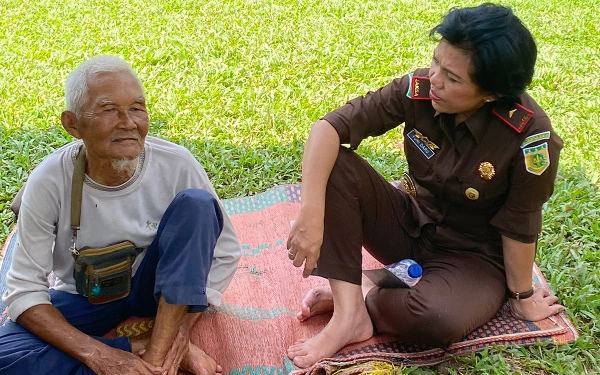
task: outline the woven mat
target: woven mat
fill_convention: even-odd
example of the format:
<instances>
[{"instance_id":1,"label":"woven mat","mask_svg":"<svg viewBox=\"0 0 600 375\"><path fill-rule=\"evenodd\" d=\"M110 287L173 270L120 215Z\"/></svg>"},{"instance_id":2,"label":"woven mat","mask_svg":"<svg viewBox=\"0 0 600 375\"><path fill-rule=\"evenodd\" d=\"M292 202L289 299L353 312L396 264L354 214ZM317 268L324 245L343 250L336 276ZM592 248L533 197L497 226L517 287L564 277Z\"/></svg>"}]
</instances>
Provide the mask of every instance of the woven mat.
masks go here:
<instances>
[{"instance_id":1,"label":"woven mat","mask_svg":"<svg viewBox=\"0 0 600 375\"><path fill-rule=\"evenodd\" d=\"M402 344L390 337L380 336L345 348L333 358L325 359L308 369L300 370L285 356L286 349L298 339L313 336L322 329L331 316L326 314L314 317L301 324L295 317L300 301L312 286L326 285L326 280L314 277L302 279L301 270L292 267L287 257L285 245L291 224L299 210L300 188L297 184L276 187L255 196L225 200L224 205L238 233L243 249L243 255L232 283L223 296L223 305L204 313L192 332L192 341L212 356L223 366L225 374L294 374L338 373L353 374L369 370L373 364L383 362L394 365L430 365L442 362L453 356L481 350L491 345L529 345L537 343L562 344L574 341L578 336L578 332L563 312L540 322L526 322L512 318L507 305L489 322L446 350L428 348ZM130 318L106 336L111 337L118 335L137 335L152 328L152 320ZM6 289L3 281L17 237L14 231L4 243L4 261L0 271L0 293ZM538 267L534 266L534 283L548 287ZM376 268L380 265L366 253L363 268ZM7 318L3 312L0 316L0 324Z\"/></svg>"}]
</instances>

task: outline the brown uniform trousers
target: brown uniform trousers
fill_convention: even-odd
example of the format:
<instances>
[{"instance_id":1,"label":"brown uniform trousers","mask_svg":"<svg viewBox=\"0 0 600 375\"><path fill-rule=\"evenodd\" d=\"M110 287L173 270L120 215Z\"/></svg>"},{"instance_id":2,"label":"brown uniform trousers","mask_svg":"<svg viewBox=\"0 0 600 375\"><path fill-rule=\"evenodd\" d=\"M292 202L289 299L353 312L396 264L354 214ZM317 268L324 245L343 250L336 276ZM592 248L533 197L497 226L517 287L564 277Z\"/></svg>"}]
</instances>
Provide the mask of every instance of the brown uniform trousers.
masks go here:
<instances>
[{"instance_id":1,"label":"brown uniform trousers","mask_svg":"<svg viewBox=\"0 0 600 375\"><path fill-rule=\"evenodd\" d=\"M460 340L471 331L490 320L494 316L505 301L506 282L504 273L485 252L477 252L477 244L463 237L449 238L447 234L439 237L435 223L422 226L419 237L411 237L416 225L414 201L403 191L396 188L382 177L364 160L352 151L342 147L328 182L326 196L324 239L315 275L360 284L362 269L362 246L383 264L390 264L405 258L412 258L423 266L423 277L414 288L373 288L366 297L366 305L377 332L395 336L403 342L444 348Z\"/></svg>"}]
</instances>

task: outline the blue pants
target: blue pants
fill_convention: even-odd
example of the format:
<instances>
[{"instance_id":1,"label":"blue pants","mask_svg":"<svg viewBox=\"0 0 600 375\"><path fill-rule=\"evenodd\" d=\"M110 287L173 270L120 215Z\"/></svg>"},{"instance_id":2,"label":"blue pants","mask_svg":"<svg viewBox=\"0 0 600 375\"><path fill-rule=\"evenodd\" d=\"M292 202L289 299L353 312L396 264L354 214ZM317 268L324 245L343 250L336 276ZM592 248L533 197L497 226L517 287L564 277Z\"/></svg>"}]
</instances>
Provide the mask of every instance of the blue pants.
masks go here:
<instances>
[{"instance_id":1,"label":"blue pants","mask_svg":"<svg viewBox=\"0 0 600 375\"><path fill-rule=\"evenodd\" d=\"M125 337L106 339L101 337L130 316L152 317L156 315L160 295L170 304L190 306L189 312L201 312L207 308L206 285L216 243L223 227L223 219L219 204L210 193L199 189L189 189L181 192L176 196L161 219L155 239L146 250L146 254L132 280L132 289L128 298L101 305L91 305L84 296L54 290L50 290L52 303L74 327L114 348L131 351L129 339ZM94 374L87 366L37 338L16 322L10 321L0 329L0 374L7 375L33 374L74 375Z\"/></svg>"}]
</instances>

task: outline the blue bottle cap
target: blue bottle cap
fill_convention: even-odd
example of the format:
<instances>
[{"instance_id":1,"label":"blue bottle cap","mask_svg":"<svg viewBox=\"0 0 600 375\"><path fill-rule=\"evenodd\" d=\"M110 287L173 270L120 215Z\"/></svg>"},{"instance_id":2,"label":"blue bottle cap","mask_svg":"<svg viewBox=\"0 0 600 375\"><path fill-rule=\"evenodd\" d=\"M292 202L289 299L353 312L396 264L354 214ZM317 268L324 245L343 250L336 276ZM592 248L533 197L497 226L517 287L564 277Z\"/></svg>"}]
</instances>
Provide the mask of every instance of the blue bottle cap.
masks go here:
<instances>
[{"instance_id":1,"label":"blue bottle cap","mask_svg":"<svg viewBox=\"0 0 600 375\"><path fill-rule=\"evenodd\" d=\"M418 264L413 264L408 267L408 275L413 278L416 278L421 277L422 273L422 267Z\"/></svg>"}]
</instances>

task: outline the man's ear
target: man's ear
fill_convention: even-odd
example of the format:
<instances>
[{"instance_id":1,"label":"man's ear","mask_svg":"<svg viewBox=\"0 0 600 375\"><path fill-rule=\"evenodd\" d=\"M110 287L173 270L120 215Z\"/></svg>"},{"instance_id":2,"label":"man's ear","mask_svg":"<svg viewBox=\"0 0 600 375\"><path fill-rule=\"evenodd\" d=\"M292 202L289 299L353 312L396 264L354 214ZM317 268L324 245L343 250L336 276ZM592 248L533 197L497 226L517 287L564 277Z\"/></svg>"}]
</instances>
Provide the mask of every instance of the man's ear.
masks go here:
<instances>
[{"instance_id":1,"label":"man's ear","mask_svg":"<svg viewBox=\"0 0 600 375\"><path fill-rule=\"evenodd\" d=\"M61 115L61 121L62 125L67 132L74 137L78 139L82 138L78 128L78 121L75 113L70 111L63 111Z\"/></svg>"}]
</instances>

